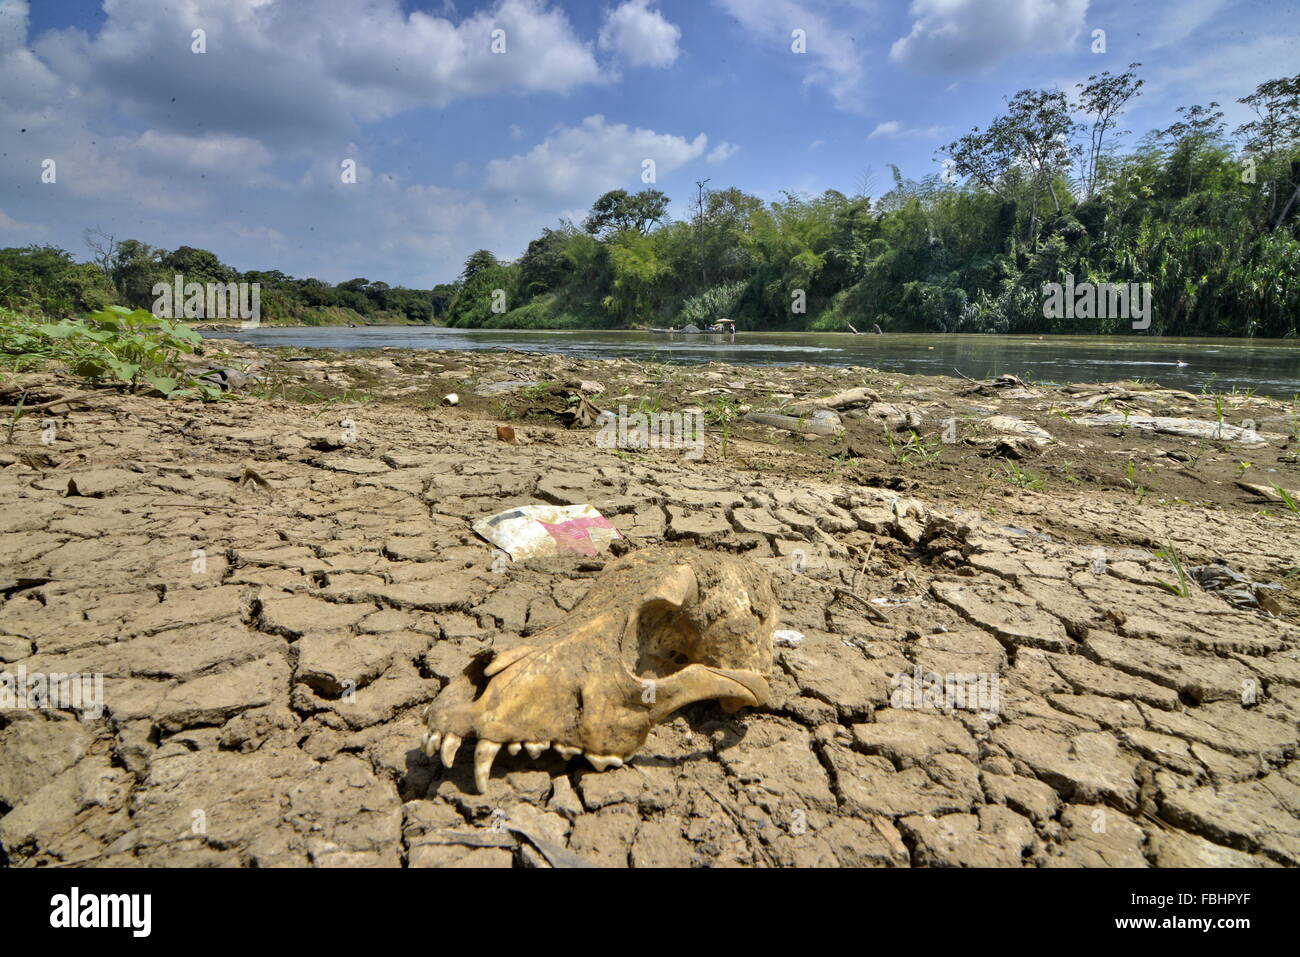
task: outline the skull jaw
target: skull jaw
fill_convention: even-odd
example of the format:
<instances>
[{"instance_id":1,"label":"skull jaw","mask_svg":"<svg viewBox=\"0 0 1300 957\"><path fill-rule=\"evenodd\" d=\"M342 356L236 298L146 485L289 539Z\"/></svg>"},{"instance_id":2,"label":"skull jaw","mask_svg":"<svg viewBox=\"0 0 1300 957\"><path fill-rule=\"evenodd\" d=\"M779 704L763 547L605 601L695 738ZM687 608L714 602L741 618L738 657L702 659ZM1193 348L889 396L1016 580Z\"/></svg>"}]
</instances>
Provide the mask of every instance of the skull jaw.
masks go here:
<instances>
[{"instance_id":1,"label":"skull jaw","mask_svg":"<svg viewBox=\"0 0 1300 957\"><path fill-rule=\"evenodd\" d=\"M688 704L716 697L727 712L766 703L769 689L764 674L750 665L769 667L776 606L769 586L752 565L742 574L734 557L677 549L647 549L613 565L563 623L538 636L539 643L551 635L550 644L511 649L494 656L480 656L446 687L425 713L427 728L423 748L430 755L440 750L448 767L464 738L476 737L475 780L482 791L496 753L503 744L514 754L524 747L534 758L551 746L566 759L583 753L597 770L618 766L643 745L652 726ZM713 605L745 610L741 628L724 616L709 616L703 628L691 615L696 606L709 600L693 567L698 561L714 586ZM658 665L652 677L638 677L632 669L645 660L648 648ZM678 659L689 656L685 663L668 663L674 648ZM640 601L626 601L629 591L639 593Z\"/></svg>"}]
</instances>

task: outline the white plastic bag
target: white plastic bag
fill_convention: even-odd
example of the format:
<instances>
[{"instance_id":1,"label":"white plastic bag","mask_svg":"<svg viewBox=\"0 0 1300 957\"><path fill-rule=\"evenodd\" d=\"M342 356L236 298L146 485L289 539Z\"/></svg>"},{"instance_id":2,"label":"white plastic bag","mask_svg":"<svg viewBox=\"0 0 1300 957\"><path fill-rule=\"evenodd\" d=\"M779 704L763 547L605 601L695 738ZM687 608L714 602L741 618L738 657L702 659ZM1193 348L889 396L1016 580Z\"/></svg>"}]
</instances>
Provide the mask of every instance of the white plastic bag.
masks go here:
<instances>
[{"instance_id":1,"label":"white plastic bag","mask_svg":"<svg viewBox=\"0 0 1300 957\"><path fill-rule=\"evenodd\" d=\"M473 526L475 532L508 553L514 561L564 552L593 556L600 554L611 541L622 537L616 528L590 504L563 506L524 506L508 510L476 522Z\"/></svg>"}]
</instances>

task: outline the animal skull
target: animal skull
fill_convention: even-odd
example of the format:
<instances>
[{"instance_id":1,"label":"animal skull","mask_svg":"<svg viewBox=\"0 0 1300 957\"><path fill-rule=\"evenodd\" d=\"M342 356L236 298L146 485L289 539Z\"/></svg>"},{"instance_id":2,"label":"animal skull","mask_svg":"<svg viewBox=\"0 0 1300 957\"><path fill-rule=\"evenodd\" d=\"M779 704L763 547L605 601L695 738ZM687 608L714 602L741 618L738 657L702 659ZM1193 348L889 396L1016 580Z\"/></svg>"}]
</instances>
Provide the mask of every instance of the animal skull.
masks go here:
<instances>
[{"instance_id":1,"label":"animal skull","mask_svg":"<svg viewBox=\"0 0 1300 957\"><path fill-rule=\"evenodd\" d=\"M483 792L496 754L504 745L512 755L525 748L534 759L551 746L566 760L581 753L598 770L617 767L644 743L651 727L687 704L716 697L727 711L766 703L778 607L768 577L750 562L732 556L693 549L656 547L634 552L612 563L562 622L535 636L535 644L481 654L426 708L423 749L450 767L464 738L475 737L475 784Z\"/></svg>"}]
</instances>

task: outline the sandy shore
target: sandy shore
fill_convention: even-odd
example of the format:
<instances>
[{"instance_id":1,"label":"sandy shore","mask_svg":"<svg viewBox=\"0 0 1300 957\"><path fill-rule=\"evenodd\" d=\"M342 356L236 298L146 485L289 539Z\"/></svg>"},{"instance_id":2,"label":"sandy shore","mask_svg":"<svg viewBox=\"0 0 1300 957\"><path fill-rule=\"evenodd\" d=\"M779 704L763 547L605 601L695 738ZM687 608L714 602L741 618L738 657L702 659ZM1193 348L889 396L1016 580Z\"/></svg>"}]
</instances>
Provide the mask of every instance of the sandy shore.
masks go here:
<instances>
[{"instance_id":1,"label":"sandy shore","mask_svg":"<svg viewBox=\"0 0 1300 957\"><path fill-rule=\"evenodd\" d=\"M19 420L0 454L0 660L6 673L103 675L102 707L0 708L0 855L12 865L548 865L547 847L602 865L1276 866L1300 864L1300 520L1271 488L1299 488L1294 410L1273 400L1200 396L1129 384L1089 388L899 376L860 369L651 366L509 353L305 352L209 342L204 359L248 375L230 401L206 405L115 393ZM504 566L470 524L514 505L591 503L623 531L629 547L682 543L742 554L771 573L786 628L803 637L778 651L770 705L728 716L712 702L689 707L658 728L628 767L597 773L581 759L500 755L486 793L476 793L467 760L448 771L419 752L421 709L485 645L507 650L561 618L586 591L604 560L551 558ZM601 448L586 409L701 413L707 428L701 456L682 448ZM893 695L903 674L994 676L994 707L908 707ZM754 411L812 422L817 399L842 394L833 434L808 436L745 420ZM27 376L33 403L80 390L70 379ZM1184 419L1221 428L1209 437L1157 431ZM1191 577L1183 588L1165 545Z\"/></svg>"}]
</instances>

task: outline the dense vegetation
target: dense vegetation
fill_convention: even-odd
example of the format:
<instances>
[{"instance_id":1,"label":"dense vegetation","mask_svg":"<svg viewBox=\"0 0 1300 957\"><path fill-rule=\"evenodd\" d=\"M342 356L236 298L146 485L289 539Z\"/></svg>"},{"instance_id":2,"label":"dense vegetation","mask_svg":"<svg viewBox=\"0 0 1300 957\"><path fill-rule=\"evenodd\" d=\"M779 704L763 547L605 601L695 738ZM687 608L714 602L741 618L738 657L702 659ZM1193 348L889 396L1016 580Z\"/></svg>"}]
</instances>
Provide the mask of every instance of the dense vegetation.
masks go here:
<instances>
[{"instance_id":1,"label":"dense vegetation","mask_svg":"<svg viewBox=\"0 0 1300 957\"><path fill-rule=\"evenodd\" d=\"M172 251L154 248L136 240L118 241L94 229L85 234L92 262L77 264L69 252L49 246L0 249L0 308L58 318L98 311L113 303L150 311L156 301L152 291L156 283L172 283L179 273L186 283L261 283L261 321L270 324L322 324L404 322L428 323L442 319L456 289L451 286L437 286L432 291L403 288L358 278L332 286L315 278L295 279L275 270L240 272L222 263L211 251L185 246Z\"/></svg>"},{"instance_id":2,"label":"dense vegetation","mask_svg":"<svg viewBox=\"0 0 1300 957\"><path fill-rule=\"evenodd\" d=\"M1256 117L1228 135L1217 103L1180 109L1176 122L1120 154L1120 117L1142 88L1135 64L1122 74L1091 76L1072 99L1058 91L1023 91L1008 99L1004 113L943 148L944 172L917 182L904 180L895 168L892 189L876 199L829 190L815 198L792 195L768 204L733 187L701 194L688 221L663 222L667 199L656 190L602 195L584 224L545 229L517 262L506 264L481 249L468 260L447 316L452 325L549 328L696 325L727 315L749 329L863 329L879 324L886 331L1109 333L1132 331L1132 321L1113 318L1044 318L1044 283L1076 282L1152 284L1151 334L1295 337L1300 316L1300 77L1267 82L1242 100Z\"/></svg>"},{"instance_id":3,"label":"dense vegetation","mask_svg":"<svg viewBox=\"0 0 1300 957\"><path fill-rule=\"evenodd\" d=\"M788 193L770 204L734 188L699 192L688 220L667 218L668 197L656 190L609 192L599 198L581 226L564 220L532 241L518 261L504 262L485 249L471 254L457 280L424 292L356 279L335 286L273 272L236 273L205 250L183 247L171 252L88 232L92 263L76 264L68 253L48 247L0 250L0 305L58 316L99 309L112 301L149 309L152 285L180 271L188 281L261 281L263 322L397 321L442 322L461 327L550 328L673 326L731 316L744 329L869 329L876 324L886 331L1109 333L1132 331L1125 318L1045 318L1045 283L1151 283L1151 334L1295 337L1300 311L1300 76L1266 82L1241 100L1255 117L1229 134L1217 103L1180 108L1175 122L1121 153L1122 115L1143 87L1135 64L1122 74L1093 76L1073 93L1025 89L1008 99L1001 115L943 148L944 172L913 182L894 169L892 188L877 198L828 190L816 198Z\"/></svg>"}]
</instances>

